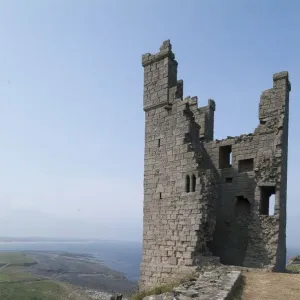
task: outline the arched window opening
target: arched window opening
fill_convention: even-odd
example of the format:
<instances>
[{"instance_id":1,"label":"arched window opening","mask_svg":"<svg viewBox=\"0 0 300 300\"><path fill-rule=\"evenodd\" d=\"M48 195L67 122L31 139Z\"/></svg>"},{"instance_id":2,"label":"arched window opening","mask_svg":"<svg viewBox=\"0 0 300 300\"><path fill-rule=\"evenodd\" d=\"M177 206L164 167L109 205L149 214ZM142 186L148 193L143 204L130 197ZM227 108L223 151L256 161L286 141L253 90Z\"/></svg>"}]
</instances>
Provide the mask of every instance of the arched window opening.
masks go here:
<instances>
[{"instance_id":1,"label":"arched window opening","mask_svg":"<svg viewBox=\"0 0 300 300\"><path fill-rule=\"evenodd\" d=\"M236 205L235 209L236 209L235 213L237 218L241 218L243 219L249 215L251 210L251 206L250 203L247 198L245 198L242 196L238 196L237 199Z\"/></svg>"},{"instance_id":2,"label":"arched window opening","mask_svg":"<svg viewBox=\"0 0 300 300\"><path fill-rule=\"evenodd\" d=\"M185 189L188 194L190 191L190 176L188 175L186 175L185 185Z\"/></svg>"},{"instance_id":3,"label":"arched window opening","mask_svg":"<svg viewBox=\"0 0 300 300\"><path fill-rule=\"evenodd\" d=\"M192 192L195 192L196 188L196 177L193 173L192 178Z\"/></svg>"}]
</instances>

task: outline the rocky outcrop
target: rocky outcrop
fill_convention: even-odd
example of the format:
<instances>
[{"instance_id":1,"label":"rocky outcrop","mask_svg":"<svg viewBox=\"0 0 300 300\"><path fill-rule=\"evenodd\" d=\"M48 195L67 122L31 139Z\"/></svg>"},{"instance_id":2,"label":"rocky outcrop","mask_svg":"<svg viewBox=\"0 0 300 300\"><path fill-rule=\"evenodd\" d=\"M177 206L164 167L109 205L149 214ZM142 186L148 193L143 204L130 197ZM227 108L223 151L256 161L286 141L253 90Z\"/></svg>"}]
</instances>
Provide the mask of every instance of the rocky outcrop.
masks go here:
<instances>
[{"instance_id":1,"label":"rocky outcrop","mask_svg":"<svg viewBox=\"0 0 300 300\"><path fill-rule=\"evenodd\" d=\"M292 266L290 265L295 266L299 266L300 268L300 255L296 255L298 256L295 256L290 259L289 260L287 266Z\"/></svg>"}]
</instances>

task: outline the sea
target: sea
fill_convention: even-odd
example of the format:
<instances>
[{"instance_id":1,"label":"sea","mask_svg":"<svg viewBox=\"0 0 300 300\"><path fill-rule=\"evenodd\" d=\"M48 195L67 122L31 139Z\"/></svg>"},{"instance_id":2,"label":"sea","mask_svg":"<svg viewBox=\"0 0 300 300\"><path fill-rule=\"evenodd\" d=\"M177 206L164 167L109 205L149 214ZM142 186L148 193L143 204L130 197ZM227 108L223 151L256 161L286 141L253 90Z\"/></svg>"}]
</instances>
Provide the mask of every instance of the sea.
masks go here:
<instances>
[{"instance_id":1,"label":"sea","mask_svg":"<svg viewBox=\"0 0 300 300\"><path fill-rule=\"evenodd\" d=\"M77 241L73 242L67 241L65 242L61 241L57 242L49 241L36 241L32 242L0 242L0 251L54 251L93 255L98 260L108 267L114 270L122 273L130 280L135 281L139 280L140 265L142 257L142 244L139 242L111 241L83 241L85 242ZM290 247L287 250L287 261L292 257L300 254L300 249Z\"/></svg>"}]
</instances>

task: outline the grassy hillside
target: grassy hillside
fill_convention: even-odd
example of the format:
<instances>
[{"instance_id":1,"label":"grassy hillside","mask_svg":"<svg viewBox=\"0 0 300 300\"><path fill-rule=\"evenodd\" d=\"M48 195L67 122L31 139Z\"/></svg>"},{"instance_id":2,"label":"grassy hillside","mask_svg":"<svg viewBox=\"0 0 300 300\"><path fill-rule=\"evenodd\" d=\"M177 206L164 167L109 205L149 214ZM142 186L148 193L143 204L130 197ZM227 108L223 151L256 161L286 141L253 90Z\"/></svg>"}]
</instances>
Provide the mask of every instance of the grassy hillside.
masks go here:
<instances>
[{"instance_id":1,"label":"grassy hillside","mask_svg":"<svg viewBox=\"0 0 300 300\"><path fill-rule=\"evenodd\" d=\"M34 263L34 260L22 253L16 252L9 253L7 252L0 252L0 299L3 300L86 300L90 299L76 291L71 286L36 276L26 271L26 264L30 263Z\"/></svg>"},{"instance_id":2,"label":"grassy hillside","mask_svg":"<svg viewBox=\"0 0 300 300\"><path fill-rule=\"evenodd\" d=\"M24 254L20 252L0 252L0 263L18 265L23 265L29 263L34 263L34 260Z\"/></svg>"},{"instance_id":3,"label":"grassy hillside","mask_svg":"<svg viewBox=\"0 0 300 300\"><path fill-rule=\"evenodd\" d=\"M4 282L23 281L31 281L39 279L38 277L28 272L26 272L26 269L20 269L16 267L7 267L4 269L0 270L0 283Z\"/></svg>"},{"instance_id":4,"label":"grassy hillside","mask_svg":"<svg viewBox=\"0 0 300 300\"><path fill-rule=\"evenodd\" d=\"M57 283L52 281L44 280L45 281L31 282L20 282L0 283L0 294L2 300L68 300L74 300L79 299L75 296L72 296L68 291Z\"/></svg>"}]
</instances>

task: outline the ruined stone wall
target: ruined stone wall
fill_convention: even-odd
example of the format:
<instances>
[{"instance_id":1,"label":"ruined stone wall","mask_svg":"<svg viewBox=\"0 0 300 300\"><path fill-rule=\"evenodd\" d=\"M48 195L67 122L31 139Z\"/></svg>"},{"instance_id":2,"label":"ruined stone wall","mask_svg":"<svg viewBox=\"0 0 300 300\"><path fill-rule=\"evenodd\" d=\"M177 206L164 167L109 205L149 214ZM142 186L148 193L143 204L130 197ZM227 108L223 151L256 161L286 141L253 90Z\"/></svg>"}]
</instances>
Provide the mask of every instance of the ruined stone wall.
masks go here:
<instances>
[{"instance_id":1,"label":"ruined stone wall","mask_svg":"<svg viewBox=\"0 0 300 300\"><path fill-rule=\"evenodd\" d=\"M213 255L220 256L222 263L251 266L273 265L279 270L285 261L286 183L288 101L289 84L287 73L280 73L274 76L274 87L262 94L259 114L260 124L253 134L227 138L221 141L213 140L215 102L209 99L207 106L198 108L197 96L183 99L183 81L177 79L177 63L169 41L165 41L157 54L143 54L144 78L145 144L143 254L141 269L140 288L145 288L166 282L180 274L190 271L203 257ZM268 204L261 205L262 194L266 198L272 192L276 192L276 207L274 216L265 215Z\"/></svg>"},{"instance_id":2,"label":"ruined stone wall","mask_svg":"<svg viewBox=\"0 0 300 300\"><path fill-rule=\"evenodd\" d=\"M219 175L219 183L216 187L220 193L217 202L217 222L212 249L213 254L220 257L222 263L227 264L254 267L270 266L278 270L283 270L285 266L286 248L285 242L286 218L286 198L287 164L288 111L290 85L287 72L283 72L273 75L273 88L262 93L259 108L259 125L252 134L244 135L237 137L229 137L225 140L206 143L204 145ZM269 215L268 205L270 194L275 194L275 208L274 215Z\"/></svg>"},{"instance_id":3,"label":"ruined stone wall","mask_svg":"<svg viewBox=\"0 0 300 300\"><path fill-rule=\"evenodd\" d=\"M212 239L214 228L214 214L209 213L214 203L205 195L209 193L200 193L201 189L212 190L210 175L210 169L203 173L201 178L198 174L197 142L193 143L194 139L199 142L199 132L197 123L191 121L187 113L188 100L175 102L171 111L161 107L146 112L146 129L147 135L145 152L144 203L144 225L143 248L143 259L141 271L141 282L146 285L166 282L173 273L186 271L188 266L192 266L196 250L208 251L206 247L206 239ZM211 228L211 234L206 237L203 233L204 228Z\"/></svg>"}]
</instances>

